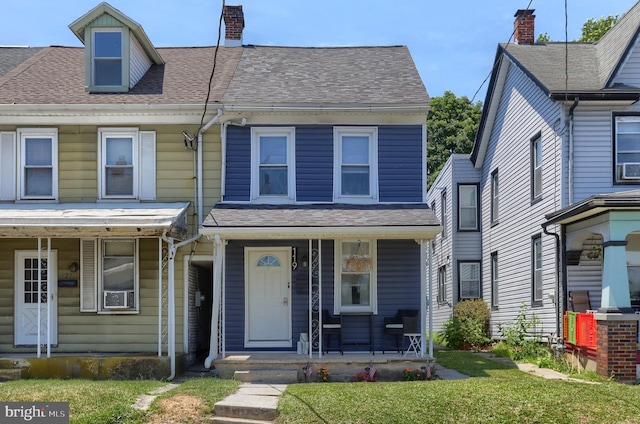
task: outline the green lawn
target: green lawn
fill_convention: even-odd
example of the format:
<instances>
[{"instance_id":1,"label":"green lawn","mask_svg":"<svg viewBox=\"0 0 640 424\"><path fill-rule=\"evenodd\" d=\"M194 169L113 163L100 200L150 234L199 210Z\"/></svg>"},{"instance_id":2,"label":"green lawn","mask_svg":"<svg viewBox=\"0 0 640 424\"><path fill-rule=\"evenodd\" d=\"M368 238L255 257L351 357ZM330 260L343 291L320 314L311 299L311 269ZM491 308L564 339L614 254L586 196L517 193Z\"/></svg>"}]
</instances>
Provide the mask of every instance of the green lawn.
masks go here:
<instances>
[{"instance_id":1,"label":"green lawn","mask_svg":"<svg viewBox=\"0 0 640 424\"><path fill-rule=\"evenodd\" d=\"M319 383L289 386L279 405L279 424L302 423L640 423L640 387L623 385L611 382L595 385L542 379L470 353L442 351L436 355L439 363L445 366L457 369L475 377L463 380L449 381L442 380L388 383L343 383L327 384Z\"/></svg>"}]
</instances>

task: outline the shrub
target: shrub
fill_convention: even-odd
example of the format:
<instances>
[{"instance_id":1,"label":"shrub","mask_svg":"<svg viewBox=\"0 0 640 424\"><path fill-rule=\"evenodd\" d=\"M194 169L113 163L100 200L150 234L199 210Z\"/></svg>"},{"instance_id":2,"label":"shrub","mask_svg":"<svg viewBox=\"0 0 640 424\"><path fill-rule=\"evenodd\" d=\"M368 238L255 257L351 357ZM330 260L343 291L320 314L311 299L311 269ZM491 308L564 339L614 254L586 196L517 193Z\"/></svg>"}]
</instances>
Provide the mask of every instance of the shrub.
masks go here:
<instances>
[{"instance_id":1,"label":"shrub","mask_svg":"<svg viewBox=\"0 0 640 424\"><path fill-rule=\"evenodd\" d=\"M476 300L466 300L459 303L455 306L452 316L445 324L441 335L446 342L448 347L455 349L464 348L469 348L477 350L485 346L490 342L489 333L489 324L490 312L486 304L483 300L478 299Z\"/></svg>"},{"instance_id":2,"label":"shrub","mask_svg":"<svg viewBox=\"0 0 640 424\"><path fill-rule=\"evenodd\" d=\"M547 351L546 347L542 344L542 338L539 332L536 331L536 327L540 324L540 320L534 313L529 320L526 315L527 308L525 303L523 303L517 316L514 321L509 324L498 324L498 329L506 344L509 348L511 359L516 360L530 359L545 355Z\"/></svg>"}]
</instances>

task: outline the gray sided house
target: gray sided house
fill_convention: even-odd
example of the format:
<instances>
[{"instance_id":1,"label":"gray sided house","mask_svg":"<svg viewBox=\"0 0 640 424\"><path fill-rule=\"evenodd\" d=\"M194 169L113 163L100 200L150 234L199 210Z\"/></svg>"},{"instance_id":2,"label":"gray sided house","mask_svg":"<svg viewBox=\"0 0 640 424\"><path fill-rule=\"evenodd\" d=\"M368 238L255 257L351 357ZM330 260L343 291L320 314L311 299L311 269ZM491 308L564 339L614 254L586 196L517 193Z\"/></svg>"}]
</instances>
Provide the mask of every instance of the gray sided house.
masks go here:
<instances>
[{"instance_id":1,"label":"gray sided house","mask_svg":"<svg viewBox=\"0 0 640 424\"><path fill-rule=\"evenodd\" d=\"M210 320L210 309L195 292L210 297L212 242L195 243L203 213L220 199L220 144L219 103L243 52L239 49L220 47L209 110L203 118L203 109L216 47L180 48L155 48L140 25L104 2L71 23L70 28L82 43L82 47L0 48L0 294L0 355L42 359L89 355L110 356L147 354L163 365L148 375L171 378L181 366L208 351L209 332L197 324ZM111 375L96 375L50 363L50 377L115 377ZM187 258L200 255L209 259L200 266ZM132 369L133 374L120 377L147 375L140 369Z\"/></svg>"},{"instance_id":2,"label":"gray sided house","mask_svg":"<svg viewBox=\"0 0 640 424\"><path fill-rule=\"evenodd\" d=\"M413 310L418 318L415 333L425 334L426 294L426 246L440 230L439 222L426 204L426 120L429 98L406 46L327 48L275 47L244 45L242 58L223 99L226 114L234 123L223 127L222 199L206 217L200 232L214 241L213 312L210 350L206 366L233 353L278 352L299 352L309 339L309 355L335 351L377 352L396 341L383 335L384 318L396 315L399 310Z\"/></svg>"},{"instance_id":3,"label":"gray sided house","mask_svg":"<svg viewBox=\"0 0 640 424\"><path fill-rule=\"evenodd\" d=\"M535 16L533 10L519 10L515 16L515 43L499 44L478 132L470 161L480 173L481 248L482 296L490 304L493 336L499 337L498 324L511 322L524 304L529 318L534 314L542 320L537 332L557 340L559 344L593 361L592 366L600 374L626 381L636 380L637 311L640 294L640 214L637 207L637 191L640 187L640 51L637 46L640 29L640 4L635 4L598 43L535 43L532 31ZM578 309L571 295L586 295L590 303L582 308L597 312L587 317L593 320L592 335L599 340L587 350L569 343L563 328L564 312ZM450 185L464 180L466 176L452 175Z\"/></svg>"},{"instance_id":4,"label":"gray sided house","mask_svg":"<svg viewBox=\"0 0 640 424\"><path fill-rule=\"evenodd\" d=\"M480 171L473 166L467 154L452 154L427 193L427 203L439 219L443 228L441 233L431 242L431 269L433 320L434 331L441 331L443 325L451 316L454 305L463 300L489 298L490 293L483 293L482 280L480 202Z\"/></svg>"}]
</instances>

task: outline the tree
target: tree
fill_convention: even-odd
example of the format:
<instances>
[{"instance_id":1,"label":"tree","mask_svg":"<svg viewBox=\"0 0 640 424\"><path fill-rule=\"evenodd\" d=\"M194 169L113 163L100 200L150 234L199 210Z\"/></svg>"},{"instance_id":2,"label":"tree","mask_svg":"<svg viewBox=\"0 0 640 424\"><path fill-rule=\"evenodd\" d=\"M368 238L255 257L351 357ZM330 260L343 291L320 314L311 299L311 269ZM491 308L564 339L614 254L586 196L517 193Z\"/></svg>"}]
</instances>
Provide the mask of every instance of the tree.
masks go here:
<instances>
[{"instance_id":1,"label":"tree","mask_svg":"<svg viewBox=\"0 0 640 424\"><path fill-rule=\"evenodd\" d=\"M609 16L601 18L597 20L590 18L583 24L582 31L582 36L576 41L583 42L595 42L601 39L609 29L611 29L619 20L619 15L609 15Z\"/></svg>"},{"instance_id":2,"label":"tree","mask_svg":"<svg viewBox=\"0 0 640 424\"><path fill-rule=\"evenodd\" d=\"M430 104L431 108L427 121L427 169L428 175L427 180L429 188L452 153L470 153L472 149L478 127L482 109L482 102L473 103L465 96L458 98L451 91L446 91L442 97L432 97Z\"/></svg>"}]
</instances>

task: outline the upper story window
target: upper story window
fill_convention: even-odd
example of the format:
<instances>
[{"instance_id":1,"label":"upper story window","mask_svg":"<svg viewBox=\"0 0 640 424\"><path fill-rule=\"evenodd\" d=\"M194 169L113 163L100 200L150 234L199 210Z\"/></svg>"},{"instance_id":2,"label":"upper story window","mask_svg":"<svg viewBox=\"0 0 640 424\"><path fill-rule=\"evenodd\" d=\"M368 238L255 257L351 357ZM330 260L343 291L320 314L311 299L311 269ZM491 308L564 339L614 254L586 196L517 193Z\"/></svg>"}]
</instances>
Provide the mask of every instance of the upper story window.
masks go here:
<instances>
[{"instance_id":1,"label":"upper story window","mask_svg":"<svg viewBox=\"0 0 640 424\"><path fill-rule=\"evenodd\" d=\"M460 184L458 187L458 229L462 231L476 231L479 229L478 222L478 187L474 184Z\"/></svg>"},{"instance_id":2,"label":"upper story window","mask_svg":"<svg viewBox=\"0 0 640 424\"><path fill-rule=\"evenodd\" d=\"M93 65L92 85L100 87L121 87L123 84L123 34L121 29L98 28L93 30L93 55L92 59Z\"/></svg>"},{"instance_id":3,"label":"upper story window","mask_svg":"<svg viewBox=\"0 0 640 424\"><path fill-rule=\"evenodd\" d=\"M272 203L291 202L295 200L295 161L294 128L251 128L252 138L252 192L251 199Z\"/></svg>"},{"instance_id":4,"label":"upper story window","mask_svg":"<svg viewBox=\"0 0 640 424\"><path fill-rule=\"evenodd\" d=\"M492 224L497 224L499 219L499 194L498 173L497 169L491 173L491 208L490 215Z\"/></svg>"},{"instance_id":5,"label":"upper story window","mask_svg":"<svg viewBox=\"0 0 640 424\"><path fill-rule=\"evenodd\" d=\"M370 312L377 313L377 302L376 253L377 245L375 240L336 240L335 244L335 263L340 264L335 267L334 309L335 313L364 312Z\"/></svg>"},{"instance_id":6,"label":"upper story window","mask_svg":"<svg viewBox=\"0 0 640 424\"><path fill-rule=\"evenodd\" d=\"M531 195L532 201L540 199L542 195L542 138L540 133L531 140L531 147L530 151L531 157Z\"/></svg>"},{"instance_id":7,"label":"upper story window","mask_svg":"<svg viewBox=\"0 0 640 424\"><path fill-rule=\"evenodd\" d=\"M441 233L442 237L446 237L447 235L447 195L446 190L441 191L440 213L440 218L442 227L442 231Z\"/></svg>"},{"instance_id":8,"label":"upper story window","mask_svg":"<svg viewBox=\"0 0 640 424\"><path fill-rule=\"evenodd\" d=\"M116 129L104 128L99 130L99 161L100 165L99 176L99 199L130 199L155 200L156 183L155 132L147 131L139 131L135 129Z\"/></svg>"},{"instance_id":9,"label":"upper story window","mask_svg":"<svg viewBox=\"0 0 640 424\"><path fill-rule=\"evenodd\" d=\"M334 201L368 203L378 200L378 178L377 127L334 127Z\"/></svg>"},{"instance_id":10,"label":"upper story window","mask_svg":"<svg viewBox=\"0 0 640 424\"><path fill-rule=\"evenodd\" d=\"M19 200L56 200L58 188L57 129L18 129L19 145L19 162L20 170L18 174Z\"/></svg>"},{"instance_id":11,"label":"upper story window","mask_svg":"<svg viewBox=\"0 0 640 424\"><path fill-rule=\"evenodd\" d=\"M614 174L616 183L629 183L636 184L640 183L640 116L617 116L615 119L615 163Z\"/></svg>"}]
</instances>

